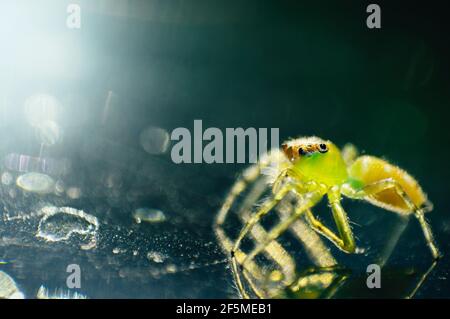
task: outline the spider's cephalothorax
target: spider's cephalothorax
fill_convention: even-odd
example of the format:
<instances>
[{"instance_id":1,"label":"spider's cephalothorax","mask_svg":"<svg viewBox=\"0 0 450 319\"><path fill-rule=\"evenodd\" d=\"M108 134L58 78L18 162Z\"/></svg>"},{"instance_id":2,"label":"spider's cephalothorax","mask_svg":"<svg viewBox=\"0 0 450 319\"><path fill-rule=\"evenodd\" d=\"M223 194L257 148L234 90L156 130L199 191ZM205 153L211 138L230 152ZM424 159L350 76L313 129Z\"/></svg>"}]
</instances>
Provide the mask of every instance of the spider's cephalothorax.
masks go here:
<instances>
[{"instance_id":1,"label":"spider's cephalothorax","mask_svg":"<svg viewBox=\"0 0 450 319\"><path fill-rule=\"evenodd\" d=\"M330 186L341 184L347 180L347 168L338 148L331 142L322 140L316 137L309 137L296 139L290 141L282 144L283 151L292 164L291 168L298 176L304 182L312 181Z\"/></svg>"},{"instance_id":2,"label":"spider's cephalothorax","mask_svg":"<svg viewBox=\"0 0 450 319\"><path fill-rule=\"evenodd\" d=\"M354 253L356 246L352 230L346 213L341 205L341 195L351 198L365 200L386 210L405 215L414 214L420 223L428 246L434 259L438 259L441 255L435 243L431 229L424 217L424 213L431 210L432 206L416 180L404 170L382 159L367 155L358 157L354 146L346 145L342 151L331 142L317 137L304 137L290 140L282 144L282 152L273 149L268 155L276 165L271 165L269 180L273 183L272 194L247 221L234 242L228 245L234 271L239 270L236 255L244 238L260 221L262 217L268 213L287 195L292 193L300 198L292 214L260 239L255 247L239 261L239 266L244 269L251 264L256 256L264 250L303 215L311 228L328 239L344 252ZM312 211L314 207L326 195L338 232L333 231L318 220ZM246 181L245 177L237 183L228 196L216 220L216 232L222 242L221 228L232 201L241 192ZM244 291L238 275L237 284L241 292ZM259 171L266 164L259 163Z\"/></svg>"}]
</instances>

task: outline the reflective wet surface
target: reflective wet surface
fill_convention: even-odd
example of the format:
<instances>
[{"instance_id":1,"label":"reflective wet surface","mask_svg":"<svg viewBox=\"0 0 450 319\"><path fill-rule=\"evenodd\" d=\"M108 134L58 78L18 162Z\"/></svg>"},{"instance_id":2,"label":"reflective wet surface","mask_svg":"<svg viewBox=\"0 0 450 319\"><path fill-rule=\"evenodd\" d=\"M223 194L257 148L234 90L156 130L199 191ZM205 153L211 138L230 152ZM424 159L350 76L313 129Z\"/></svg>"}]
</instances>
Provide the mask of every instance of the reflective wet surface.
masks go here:
<instances>
[{"instance_id":1,"label":"reflective wet surface","mask_svg":"<svg viewBox=\"0 0 450 319\"><path fill-rule=\"evenodd\" d=\"M428 274L432 261L416 219L407 221L364 202L344 201L360 249L355 256L344 255L322 237L323 244L339 268L317 270L317 262L307 255L306 244L291 234L279 240L295 261L297 278L287 288L267 281L262 285L283 298L368 297L405 298L427 274L415 298L446 298L450 296L450 224L448 186L450 176L446 161L450 154L447 131L450 99L449 46L440 17L430 18L430 12L413 8L406 14L396 5L382 7L387 11L384 29L372 34L364 25L365 9L347 4L329 3L325 12L322 5L287 1L278 3L207 1L182 6L180 1L128 1L129 9L101 5L101 1L80 1L83 17L81 30L70 30L65 27L66 9L62 2L46 1L31 6L29 1L6 1L0 20L0 35L6 39L0 64L0 297L27 298L216 298L239 297L227 257L213 231L214 219L231 187L247 164L175 164L172 160L170 134L178 126L193 130L193 120L202 119L204 128L280 128L280 139L305 135L318 135L341 146L352 141L362 153L383 157L407 170L418 180L435 207L428 217L444 256ZM367 289L367 265L382 262L382 289ZM67 287L68 265L80 265L81 289ZM316 209L323 223L334 225L325 202ZM225 225L232 239L243 225L236 217ZM232 210L236 214L246 198L243 193ZM267 228L276 223L276 214L261 225ZM259 261L270 268L270 260ZM264 278L277 279L276 273Z\"/></svg>"}]
</instances>

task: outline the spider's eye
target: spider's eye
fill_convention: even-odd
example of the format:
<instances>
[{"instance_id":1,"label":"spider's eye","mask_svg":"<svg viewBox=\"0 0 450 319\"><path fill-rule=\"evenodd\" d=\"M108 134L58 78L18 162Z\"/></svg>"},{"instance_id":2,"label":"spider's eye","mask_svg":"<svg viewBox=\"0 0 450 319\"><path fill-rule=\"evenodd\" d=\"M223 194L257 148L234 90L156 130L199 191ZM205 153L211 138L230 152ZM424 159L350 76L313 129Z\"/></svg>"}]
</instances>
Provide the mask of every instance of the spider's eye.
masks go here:
<instances>
[{"instance_id":1,"label":"spider's eye","mask_svg":"<svg viewBox=\"0 0 450 319\"><path fill-rule=\"evenodd\" d=\"M326 144L322 143L320 144L319 145L319 151L322 153L324 153L328 151L328 148Z\"/></svg>"},{"instance_id":2,"label":"spider's eye","mask_svg":"<svg viewBox=\"0 0 450 319\"><path fill-rule=\"evenodd\" d=\"M298 150L298 154L302 156L307 154L307 153L301 146Z\"/></svg>"}]
</instances>

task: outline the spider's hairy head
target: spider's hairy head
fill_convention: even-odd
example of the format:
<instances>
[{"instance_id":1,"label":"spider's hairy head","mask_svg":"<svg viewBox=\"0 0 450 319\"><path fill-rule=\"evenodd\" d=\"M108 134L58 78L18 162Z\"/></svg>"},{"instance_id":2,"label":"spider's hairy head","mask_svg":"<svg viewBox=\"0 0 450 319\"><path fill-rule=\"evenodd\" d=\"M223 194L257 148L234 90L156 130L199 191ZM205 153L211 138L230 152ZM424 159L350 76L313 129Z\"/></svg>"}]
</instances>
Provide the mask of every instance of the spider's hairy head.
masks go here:
<instances>
[{"instance_id":1,"label":"spider's hairy head","mask_svg":"<svg viewBox=\"0 0 450 319\"><path fill-rule=\"evenodd\" d=\"M282 149L284 153L293 165L294 170L306 181L314 181L331 186L341 184L348 180L347 168L340 151L331 141L326 140L316 137L302 137L296 139L290 140L282 144Z\"/></svg>"}]
</instances>

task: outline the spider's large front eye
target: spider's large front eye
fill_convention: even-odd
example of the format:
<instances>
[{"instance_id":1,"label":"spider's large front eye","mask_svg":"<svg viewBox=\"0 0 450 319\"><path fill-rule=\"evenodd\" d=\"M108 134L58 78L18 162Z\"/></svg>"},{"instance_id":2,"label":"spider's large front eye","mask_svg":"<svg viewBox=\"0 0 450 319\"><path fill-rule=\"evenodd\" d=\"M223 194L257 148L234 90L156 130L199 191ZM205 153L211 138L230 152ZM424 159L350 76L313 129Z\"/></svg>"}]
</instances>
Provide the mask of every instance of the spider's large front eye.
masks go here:
<instances>
[{"instance_id":1,"label":"spider's large front eye","mask_svg":"<svg viewBox=\"0 0 450 319\"><path fill-rule=\"evenodd\" d=\"M319 145L319 152L324 153L328 151L328 148L326 144L322 143L320 144Z\"/></svg>"},{"instance_id":2,"label":"spider's large front eye","mask_svg":"<svg viewBox=\"0 0 450 319\"><path fill-rule=\"evenodd\" d=\"M301 156L303 156L307 154L307 153L301 146L298 150L298 154Z\"/></svg>"}]
</instances>

